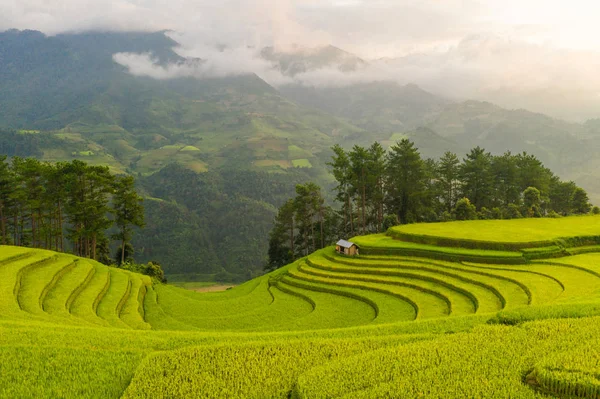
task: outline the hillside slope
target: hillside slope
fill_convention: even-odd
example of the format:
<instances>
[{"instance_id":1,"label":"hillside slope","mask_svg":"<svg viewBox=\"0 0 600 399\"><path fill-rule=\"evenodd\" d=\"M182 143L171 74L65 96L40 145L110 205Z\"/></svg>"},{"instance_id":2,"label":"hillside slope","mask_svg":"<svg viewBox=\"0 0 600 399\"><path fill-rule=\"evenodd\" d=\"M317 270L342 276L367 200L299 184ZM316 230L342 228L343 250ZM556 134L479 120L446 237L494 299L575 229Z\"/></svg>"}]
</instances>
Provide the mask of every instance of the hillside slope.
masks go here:
<instances>
[{"instance_id":1,"label":"hillside slope","mask_svg":"<svg viewBox=\"0 0 600 399\"><path fill-rule=\"evenodd\" d=\"M18 247L0 247L0 397L118 397L307 398L373 398L425 396L435 398L530 398L559 397L596 398L600 392L596 351L600 322L600 275L598 246L579 247L585 254L555 253L537 245L571 243L581 245L600 240L597 217L550 220L504 221L485 233L474 248L474 234L483 222L418 225L391 229L388 237L368 236L355 238L361 245L361 255L355 258L338 255L330 247L279 270L222 293L201 294L151 282L148 278L64 254ZM527 232L515 244L502 237L518 228ZM515 257L525 257L523 262L513 262Z\"/></svg>"}]
</instances>

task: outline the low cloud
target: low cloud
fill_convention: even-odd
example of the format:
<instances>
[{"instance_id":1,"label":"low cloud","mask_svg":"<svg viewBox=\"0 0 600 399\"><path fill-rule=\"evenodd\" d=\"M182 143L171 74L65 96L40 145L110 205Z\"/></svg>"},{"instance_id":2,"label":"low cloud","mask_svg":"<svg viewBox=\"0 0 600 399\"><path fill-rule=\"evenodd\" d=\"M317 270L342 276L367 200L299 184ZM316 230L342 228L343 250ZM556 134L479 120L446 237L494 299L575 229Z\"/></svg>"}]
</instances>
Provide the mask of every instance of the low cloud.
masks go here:
<instances>
[{"instance_id":1,"label":"low cloud","mask_svg":"<svg viewBox=\"0 0 600 399\"><path fill-rule=\"evenodd\" d=\"M511 107L525 106L540 111L551 110L554 115L580 119L589 115L598 117L600 84L597 72L600 66L599 25L596 21L600 5L586 0L572 0L567 8L560 0L443 0L257 0L26 0L10 1L0 2L0 29L37 29L49 34L89 30L140 31L175 30L171 35L180 45L175 51L192 61L162 66L149 54L115 54L114 59L133 74L162 79L189 76L200 78L250 74L254 73L275 86L292 83L322 87L340 86L378 80L392 80L399 83L415 83L430 91L450 97L487 99ZM370 62L353 73L341 72L335 63L288 76L260 57L260 49L270 46L281 52L293 52L297 45L311 48L330 44L355 54Z\"/></svg>"},{"instance_id":2,"label":"low cloud","mask_svg":"<svg viewBox=\"0 0 600 399\"><path fill-rule=\"evenodd\" d=\"M255 74L276 87L293 84L323 88L338 87L377 81L392 81L402 84L414 83L433 93L456 99L477 99L493 101L510 108L528 108L536 111L547 112L560 117L579 120L598 115L597 110L600 103L600 75L596 74L600 67L600 53L582 50L557 49L547 45L509 39L494 35L470 35L449 48L436 51L411 53L397 58L372 59L358 65L354 71L344 70L342 64L347 58L289 76L283 73L276 62L268 61L261 56L261 49L248 46L218 48L213 45L200 45L187 35L170 34L172 38L182 41L176 52L192 61L161 66L150 54L116 54L114 58L116 62L127 67L130 73L160 79L183 77L203 78ZM303 47L289 47L279 52L285 56L297 56L299 61L310 52Z\"/></svg>"},{"instance_id":3,"label":"low cloud","mask_svg":"<svg viewBox=\"0 0 600 399\"><path fill-rule=\"evenodd\" d=\"M284 84L287 78L275 71L272 64L255 56L254 50L241 48L220 50L208 48L204 51L198 53L199 57L187 58L183 61L175 63L163 64L151 54L119 53L113 55L113 60L119 64L127 68L128 72L136 76L144 76L162 80L189 77L201 79L206 78L220 78L232 76L239 76L257 74L275 85Z\"/></svg>"}]
</instances>

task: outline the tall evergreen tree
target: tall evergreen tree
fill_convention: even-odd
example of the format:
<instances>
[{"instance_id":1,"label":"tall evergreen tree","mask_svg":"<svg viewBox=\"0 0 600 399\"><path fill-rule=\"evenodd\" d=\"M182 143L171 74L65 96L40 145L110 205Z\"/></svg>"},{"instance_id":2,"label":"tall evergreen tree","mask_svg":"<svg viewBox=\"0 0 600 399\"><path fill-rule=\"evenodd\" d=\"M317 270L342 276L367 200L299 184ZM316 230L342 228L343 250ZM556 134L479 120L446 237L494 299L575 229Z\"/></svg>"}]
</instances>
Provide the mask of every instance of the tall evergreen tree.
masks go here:
<instances>
[{"instance_id":1,"label":"tall evergreen tree","mask_svg":"<svg viewBox=\"0 0 600 399\"><path fill-rule=\"evenodd\" d=\"M398 216L400 223L404 224L417 221L425 184L425 174L423 162L417 148L415 148L414 143L407 139L403 139L395 145L391 147L391 151L387 155L386 181L387 193L387 202L389 211L394 213Z\"/></svg>"},{"instance_id":2,"label":"tall evergreen tree","mask_svg":"<svg viewBox=\"0 0 600 399\"><path fill-rule=\"evenodd\" d=\"M496 156L492 158L491 165L491 172L493 176L494 194L494 205L501 207L506 207L510 204L516 204L520 202L521 187L519 167L516 158L509 151L501 156Z\"/></svg>"},{"instance_id":3,"label":"tall evergreen tree","mask_svg":"<svg viewBox=\"0 0 600 399\"><path fill-rule=\"evenodd\" d=\"M368 188L367 199L371 206L374 214L375 226L374 231L379 232L383 230L384 209L385 195L385 171L386 165L385 156L386 152L380 143L376 142L369 147L368 152L369 158L368 162L367 185Z\"/></svg>"},{"instance_id":4,"label":"tall evergreen tree","mask_svg":"<svg viewBox=\"0 0 600 399\"><path fill-rule=\"evenodd\" d=\"M553 173L543 165L541 161L534 156L525 152L517 155L515 159L519 170L520 192L524 191L529 187L536 187L543 195L548 193Z\"/></svg>"},{"instance_id":5,"label":"tall evergreen tree","mask_svg":"<svg viewBox=\"0 0 600 399\"><path fill-rule=\"evenodd\" d=\"M351 180L352 194L359 198L360 208L360 216L361 230L362 234L366 234L366 218L367 196L367 188L369 181L368 175L369 171L369 152L363 147L355 145L349 155L351 163Z\"/></svg>"},{"instance_id":6,"label":"tall evergreen tree","mask_svg":"<svg viewBox=\"0 0 600 399\"><path fill-rule=\"evenodd\" d=\"M564 216L565 216L573 212L573 202L574 196L577 186L574 182L563 182L557 177L552 177L549 190L549 195L550 209L555 212Z\"/></svg>"},{"instance_id":7,"label":"tall evergreen tree","mask_svg":"<svg viewBox=\"0 0 600 399\"><path fill-rule=\"evenodd\" d=\"M485 152L485 150L477 146L469 153L463 161L460 172L462 183L462 193L463 197L468 198L473 205L478 209L485 207L489 208L492 201L493 189L493 180L491 172L491 154Z\"/></svg>"},{"instance_id":8,"label":"tall evergreen tree","mask_svg":"<svg viewBox=\"0 0 600 399\"><path fill-rule=\"evenodd\" d=\"M268 262L265 268L268 271L276 269L293 262L295 258L294 237L295 224L294 217L294 200L289 199L283 206L279 208L277 216L269 237Z\"/></svg>"},{"instance_id":9,"label":"tall evergreen tree","mask_svg":"<svg viewBox=\"0 0 600 399\"><path fill-rule=\"evenodd\" d=\"M115 223L119 231L115 236L121 243L121 264L125 263L125 257L126 245L130 243L134 226L140 227L144 227L144 209L142 204L143 200L136 192L134 186L134 178L130 176L116 177L115 184L115 188L113 198L113 207L115 215Z\"/></svg>"},{"instance_id":10,"label":"tall evergreen tree","mask_svg":"<svg viewBox=\"0 0 600 399\"><path fill-rule=\"evenodd\" d=\"M352 177L350 159L344 149L340 145L335 145L332 149L334 153L331 162L326 164L332 168L332 173L337 183L335 188L336 194L336 200L342 204L341 212L342 212L344 221L343 226L343 232L354 235L354 221L351 190L352 186L351 179Z\"/></svg>"},{"instance_id":11,"label":"tall evergreen tree","mask_svg":"<svg viewBox=\"0 0 600 399\"><path fill-rule=\"evenodd\" d=\"M573 199L573 211L577 214L585 214L590 213L591 207L587 193L582 188L578 187L574 190Z\"/></svg>"},{"instance_id":12,"label":"tall evergreen tree","mask_svg":"<svg viewBox=\"0 0 600 399\"><path fill-rule=\"evenodd\" d=\"M457 156L457 155L451 152L445 152L437 164L437 178L440 194L440 198L446 212L452 212L458 199L459 187L459 171L460 161Z\"/></svg>"},{"instance_id":13,"label":"tall evergreen tree","mask_svg":"<svg viewBox=\"0 0 600 399\"><path fill-rule=\"evenodd\" d=\"M13 186L15 184L13 175L7 160L7 156L0 156L0 233L2 237L2 245L6 245L8 242L8 233L7 228L8 224L8 220L12 199Z\"/></svg>"}]
</instances>

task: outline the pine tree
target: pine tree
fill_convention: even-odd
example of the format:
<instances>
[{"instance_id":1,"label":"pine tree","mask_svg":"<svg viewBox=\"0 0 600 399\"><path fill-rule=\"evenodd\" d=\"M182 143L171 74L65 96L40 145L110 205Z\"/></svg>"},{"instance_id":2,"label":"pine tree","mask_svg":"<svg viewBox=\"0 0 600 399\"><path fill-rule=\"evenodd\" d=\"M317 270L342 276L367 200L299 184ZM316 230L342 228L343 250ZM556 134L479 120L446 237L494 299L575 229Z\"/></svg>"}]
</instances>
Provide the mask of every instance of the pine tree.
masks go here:
<instances>
[{"instance_id":1,"label":"pine tree","mask_svg":"<svg viewBox=\"0 0 600 399\"><path fill-rule=\"evenodd\" d=\"M337 145L331 148L334 153L331 162L326 164L332 168L332 173L338 185L335 187L336 195L336 200L342 204L342 210L344 221L342 233L349 233L354 236L354 222L351 192L351 177L352 179L350 159L347 154L341 146Z\"/></svg>"},{"instance_id":2,"label":"pine tree","mask_svg":"<svg viewBox=\"0 0 600 399\"><path fill-rule=\"evenodd\" d=\"M7 157L3 155L0 159L0 233L2 237L2 245L6 245L8 242L8 234L7 230L9 211L11 206L13 189L15 184L13 175L9 165L6 161Z\"/></svg>"},{"instance_id":3,"label":"pine tree","mask_svg":"<svg viewBox=\"0 0 600 399\"><path fill-rule=\"evenodd\" d=\"M126 246L130 243L134 226L140 227L144 227L144 215L143 200L136 192L134 186L134 178L130 176L116 177L114 185L115 189L113 197L113 208L115 216L115 224L120 231L113 237L121 242L121 255L120 264L125 263L125 258Z\"/></svg>"},{"instance_id":4,"label":"pine tree","mask_svg":"<svg viewBox=\"0 0 600 399\"><path fill-rule=\"evenodd\" d=\"M295 228L294 213L294 200L289 199L279 210L273 228L270 233L269 239L268 262L265 269L269 271L274 270L293 262L295 258L294 232Z\"/></svg>"},{"instance_id":5,"label":"pine tree","mask_svg":"<svg viewBox=\"0 0 600 399\"><path fill-rule=\"evenodd\" d=\"M458 199L459 181L459 170L460 162L456 154L446 151L437 164L437 183L439 187L441 201L444 205L444 209L448 212L452 212Z\"/></svg>"},{"instance_id":6,"label":"pine tree","mask_svg":"<svg viewBox=\"0 0 600 399\"><path fill-rule=\"evenodd\" d=\"M493 177L491 173L491 154L485 152L485 150L479 147L475 147L465 158L461 167L460 174L463 185L462 188L462 195L470 200L471 203L478 209L485 207L490 207L493 197Z\"/></svg>"},{"instance_id":7,"label":"pine tree","mask_svg":"<svg viewBox=\"0 0 600 399\"><path fill-rule=\"evenodd\" d=\"M387 195L387 201L389 210L397 215L400 223L404 224L416 221L420 213L421 201L425 186L425 177L424 165L418 150L411 141L407 139L403 139L395 145L391 147L391 150L387 157L386 179Z\"/></svg>"}]
</instances>

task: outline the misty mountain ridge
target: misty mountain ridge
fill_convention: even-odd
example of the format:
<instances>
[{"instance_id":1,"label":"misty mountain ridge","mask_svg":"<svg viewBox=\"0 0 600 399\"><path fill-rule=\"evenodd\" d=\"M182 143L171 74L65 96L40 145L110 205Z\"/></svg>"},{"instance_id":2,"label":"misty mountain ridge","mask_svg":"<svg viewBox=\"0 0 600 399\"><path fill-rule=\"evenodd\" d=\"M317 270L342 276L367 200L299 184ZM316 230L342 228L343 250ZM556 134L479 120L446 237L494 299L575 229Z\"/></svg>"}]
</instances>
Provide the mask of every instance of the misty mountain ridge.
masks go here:
<instances>
[{"instance_id":1,"label":"misty mountain ridge","mask_svg":"<svg viewBox=\"0 0 600 399\"><path fill-rule=\"evenodd\" d=\"M406 137L415 142L424 157L437 158L449 149L461 157L477 144L495 153L529 151L565 179L573 179L588 191L592 200L600 200L600 185L597 178L600 122L593 119L584 124L571 123L523 110L509 110L487 102L454 100L433 94L413 84L402 85L394 81L358 81L333 87L291 83L274 86L252 73L229 74L225 76L199 78L192 76L158 79L130 73L128 68L112 59L115 53L150 54L158 66L168 73L171 66L202 67L210 60L178 55L176 42L162 33L110 33L94 32L48 36L36 31L11 31L0 34L0 127L41 131L43 147L36 149L36 157L49 161L81 159L89 163L109 166L113 172L140 175L147 201L148 232L138 237L136 245L145 251L140 259L162 261L169 273L224 273L237 279L248 267L259 270L266 251L268 233L278 205L293 194L294 184L312 180L324 186L325 195L330 195L330 176L326 164L330 159L330 147L337 143L347 148L379 141L387 147ZM315 51L299 48L287 55L266 49L265 64L286 71L292 83L296 77L326 70L352 75L352 68L369 68L368 62L329 45ZM171 193L161 188L167 183L175 185ZM261 232L265 239L250 238L253 232ZM235 241L238 252L225 250Z\"/></svg>"},{"instance_id":2,"label":"misty mountain ridge","mask_svg":"<svg viewBox=\"0 0 600 399\"><path fill-rule=\"evenodd\" d=\"M116 53L151 53L161 63L197 65L205 60L181 57L175 50L177 43L163 33L110 33L94 32L48 37L39 32L11 30L0 34L0 91L9 94L0 97L0 124L7 127L46 130L66 129L70 137L83 137L92 141L127 168L138 169L145 152L158 150L166 145L191 145L202 149L190 163L197 170L220 164L224 154L235 148L247 154L240 166L256 168L284 168L293 166L293 158L303 153L317 154L336 142L366 143L373 140L388 141L393 137L425 127L465 149L477 144L495 152L527 150L538 154L546 163L563 162L564 158L556 155L557 149L570 148L584 138L595 135L597 123L578 124L566 122L523 110L507 110L487 102L474 101L458 102L430 93L413 84L403 85L388 81L363 82L339 87L314 87L298 84L283 85L276 89L255 75L245 75L206 79L184 78L160 80L133 76L111 58ZM260 54L290 75L325 68L338 68L341 72L368 65L364 60L333 46L310 48L297 46L283 52L270 48L263 49ZM160 161L152 166L142 160L144 174L162 168ZM556 147L543 141L551 139L561 146ZM299 147L301 151L288 151L291 146ZM270 151L256 151L261 145ZM229 141L234 147L223 146Z\"/></svg>"},{"instance_id":3,"label":"misty mountain ridge","mask_svg":"<svg viewBox=\"0 0 600 399\"><path fill-rule=\"evenodd\" d=\"M355 72L369 64L366 61L353 54L331 45L311 48L295 45L282 50L278 50L273 47L265 47L260 53L261 57L273 63L274 65L283 75L293 77L299 74L326 68L333 68L338 70L343 73Z\"/></svg>"}]
</instances>

